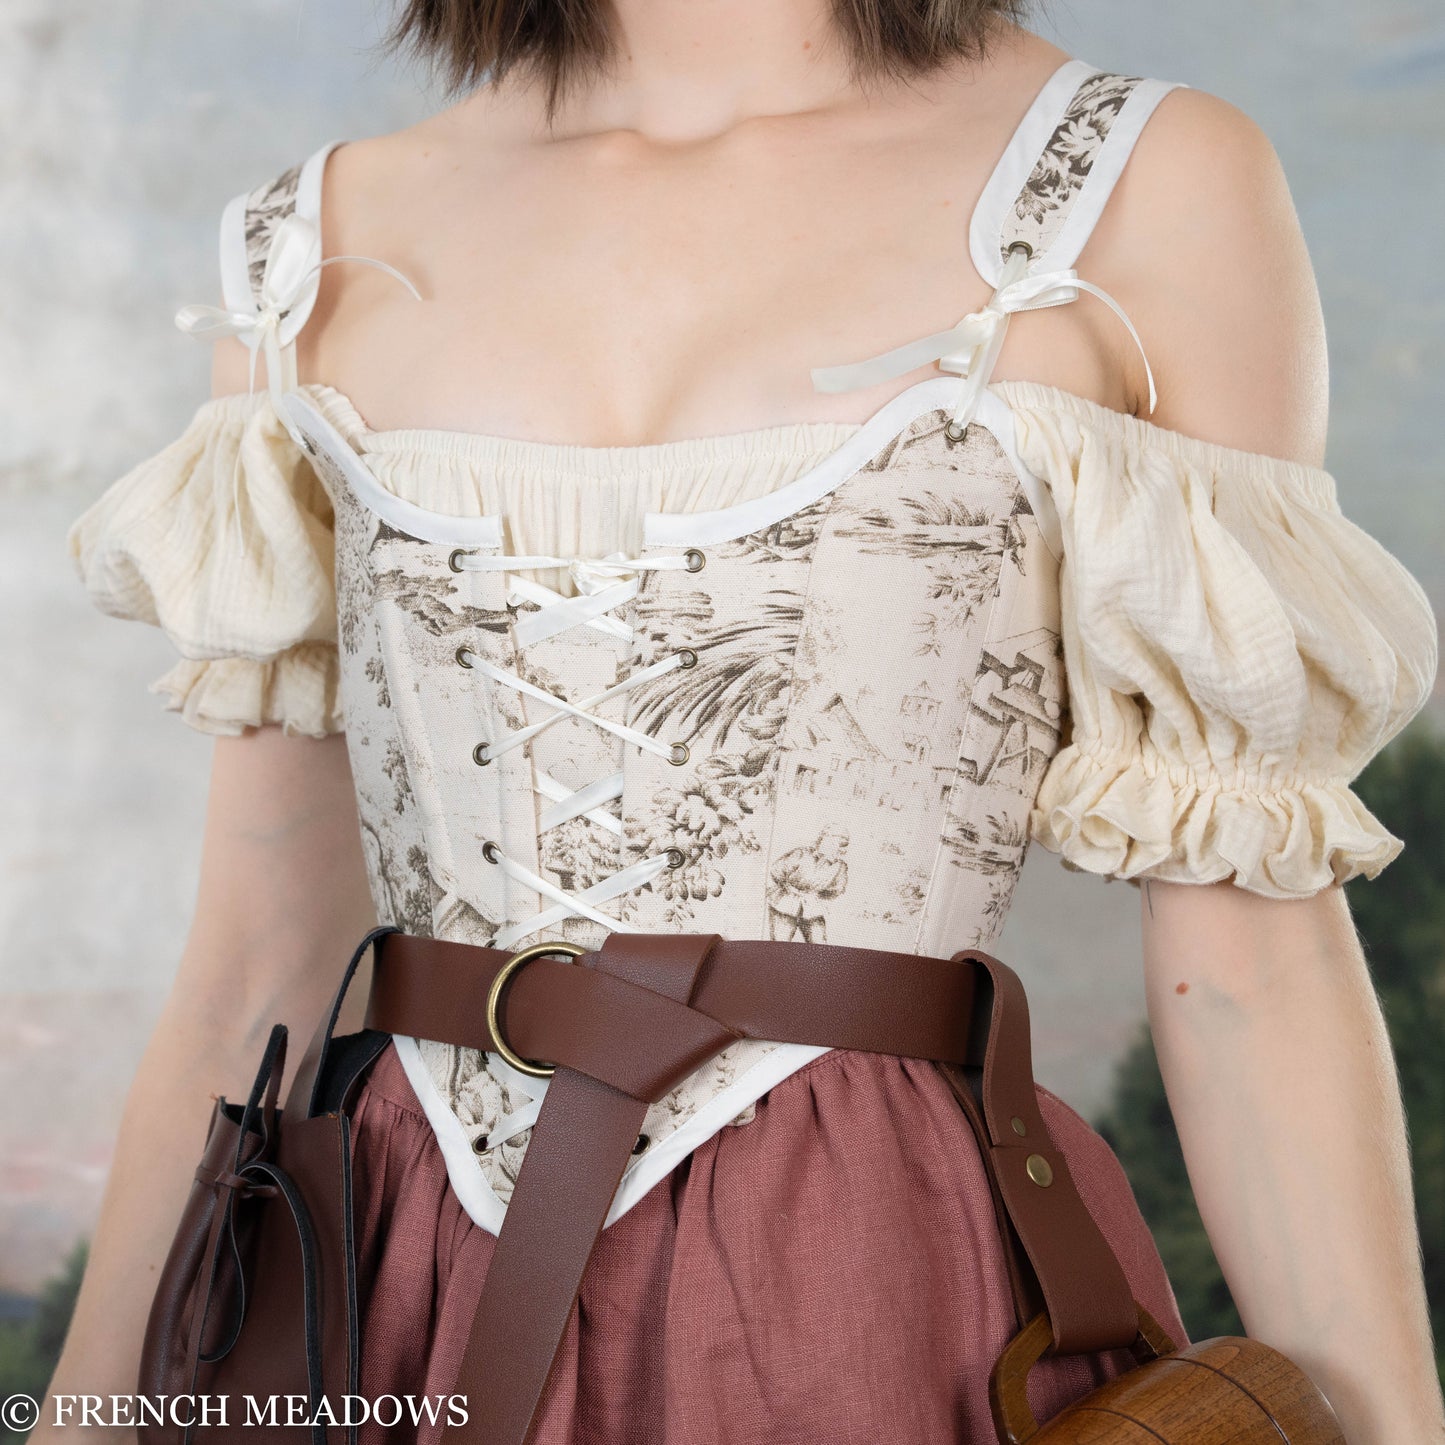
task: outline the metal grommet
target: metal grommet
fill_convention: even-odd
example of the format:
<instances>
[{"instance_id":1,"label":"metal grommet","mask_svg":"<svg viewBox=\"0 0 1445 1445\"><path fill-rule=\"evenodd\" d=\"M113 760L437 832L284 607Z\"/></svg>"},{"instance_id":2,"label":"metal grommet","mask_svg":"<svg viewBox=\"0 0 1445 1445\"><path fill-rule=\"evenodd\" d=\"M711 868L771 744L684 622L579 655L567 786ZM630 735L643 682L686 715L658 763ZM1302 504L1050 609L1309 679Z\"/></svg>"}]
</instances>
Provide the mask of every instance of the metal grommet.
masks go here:
<instances>
[{"instance_id":1,"label":"metal grommet","mask_svg":"<svg viewBox=\"0 0 1445 1445\"><path fill-rule=\"evenodd\" d=\"M690 572L700 572L707 562L703 552L695 548L690 548L685 551L686 569Z\"/></svg>"},{"instance_id":2,"label":"metal grommet","mask_svg":"<svg viewBox=\"0 0 1445 1445\"><path fill-rule=\"evenodd\" d=\"M501 860L500 853L495 843L491 841L487 841L483 843L481 851L484 859L490 863L499 864Z\"/></svg>"},{"instance_id":3,"label":"metal grommet","mask_svg":"<svg viewBox=\"0 0 1445 1445\"><path fill-rule=\"evenodd\" d=\"M488 1134L484 1132L475 1137L472 1142L472 1148L475 1153L481 1154L487 1151L488 1145Z\"/></svg>"},{"instance_id":4,"label":"metal grommet","mask_svg":"<svg viewBox=\"0 0 1445 1445\"><path fill-rule=\"evenodd\" d=\"M494 977L487 996L486 1009L487 1026L497 1052L511 1066L532 1077L545 1078L553 1074L556 1066L549 1063L538 1063L524 1059L511 1048L502 1033L498 1013L500 1000L505 986L514 973L536 958L553 955L560 955L575 958L587 951L579 945L561 940L535 944L515 954L503 964Z\"/></svg>"},{"instance_id":5,"label":"metal grommet","mask_svg":"<svg viewBox=\"0 0 1445 1445\"><path fill-rule=\"evenodd\" d=\"M682 849L673 847L667 849L668 867L673 870L682 867L686 861L686 856Z\"/></svg>"},{"instance_id":6,"label":"metal grommet","mask_svg":"<svg viewBox=\"0 0 1445 1445\"><path fill-rule=\"evenodd\" d=\"M633 1155L638 1155L644 1152L650 1144L650 1137L645 1133L640 1133L631 1151Z\"/></svg>"},{"instance_id":7,"label":"metal grommet","mask_svg":"<svg viewBox=\"0 0 1445 1445\"><path fill-rule=\"evenodd\" d=\"M680 766L688 763L690 752L686 744L681 742L675 742L670 747L668 759L669 763L676 766Z\"/></svg>"},{"instance_id":8,"label":"metal grommet","mask_svg":"<svg viewBox=\"0 0 1445 1445\"><path fill-rule=\"evenodd\" d=\"M1011 1126L1016 1134L1021 1137L1025 1136L1027 1132L1025 1123L1022 1118L1015 1116L1011 1118Z\"/></svg>"},{"instance_id":9,"label":"metal grommet","mask_svg":"<svg viewBox=\"0 0 1445 1445\"><path fill-rule=\"evenodd\" d=\"M1053 1181L1053 1171L1047 1159L1039 1154L1030 1154L1026 1161L1026 1170L1031 1180L1042 1187L1048 1187Z\"/></svg>"},{"instance_id":10,"label":"metal grommet","mask_svg":"<svg viewBox=\"0 0 1445 1445\"><path fill-rule=\"evenodd\" d=\"M697 666L698 656L696 650L689 648L682 648L676 654L681 668L691 668Z\"/></svg>"},{"instance_id":11,"label":"metal grommet","mask_svg":"<svg viewBox=\"0 0 1445 1445\"><path fill-rule=\"evenodd\" d=\"M1032 259L1034 252L1033 248L1028 242L1021 240L1016 240L1009 244L1006 254L1011 254L1018 250L1022 250L1025 254L1027 258Z\"/></svg>"},{"instance_id":12,"label":"metal grommet","mask_svg":"<svg viewBox=\"0 0 1445 1445\"><path fill-rule=\"evenodd\" d=\"M951 420L944 425L944 434L950 441L957 442L963 440L967 433L967 427L958 428L952 420Z\"/></svg>"},{"instance_id":13,"label":"metal grommet","mask_svg":"<svg viewBox=\"0 0 1445 1445\"><path fill-rule=\"evenodd\" d=\"M457 662L464 668L471 669L472 663L466 660L466 655L470 654L471 649L464 644L457 648L454 655Z\"/></svg>"},{"instance_id":14,"label":"metal grommet","mask_svg":"<svg viewBox=\"0 0 1445 1445\"><path fill-rule=\"evenodd\" d=\"M449 568L454 572L460 572L466 570L458 565L457 559L462 556L467 554L472 549L460 548L455 548L450 553L448 559Z\"/></svg>"},{"instance_id":15,"label":"metal grommet","mask_svg":"<svg viewBox=\"0 0 1445 1445\"><path fill-rule=\"evenodd\" d=\"M472 751L472 757L474 762L479 766L485 766L490 764L491 759L485 755L485 750L488 745L485 741L478 743Z\"/></svg>"}]
</instances>

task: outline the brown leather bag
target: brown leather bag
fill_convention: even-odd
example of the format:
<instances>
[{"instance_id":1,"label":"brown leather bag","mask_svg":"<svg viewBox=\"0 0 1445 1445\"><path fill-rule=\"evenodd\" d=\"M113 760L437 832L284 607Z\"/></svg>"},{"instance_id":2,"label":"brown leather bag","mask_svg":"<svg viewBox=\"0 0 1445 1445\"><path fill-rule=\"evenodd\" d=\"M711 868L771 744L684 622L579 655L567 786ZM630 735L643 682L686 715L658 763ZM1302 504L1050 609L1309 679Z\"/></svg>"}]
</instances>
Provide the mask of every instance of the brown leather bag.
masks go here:
<instances>
[{"instance_id":1,"label":"brown leather bag","mask_svg":"<svg viewBox=\"0 0 1445 1445\"><path fill-rule=\"evenodd\" d=\"M137 1434L142 1445L185 1445L199 1439L212 1444L310 1439L313 1445L354 1445L356 1428L327 1423L328 1410L342 1419L347 1395L357 1395L360 1335L352 1226L353 1213L349 1106L366 1071L391 1038L376 1029L332 1039L343 999L366 949L388 929L375 929L355 949L336 996L292 1082L284 1112L276 1108L288 1037L284 1024L272 1029L249 1099L243 1106L218 1098L209 1123L204 1151L153 1298L142 1348L138 1392L142 1400L176 1402L159 1421L142 1412ZM309 1432L287 1423L291 1400L305 1400ZM183 1402L200 1395L214 1403L208 1418ZM224 1400L225 1418L213 1408Z\"/></svg>"},{"instance_id":2,"label":"brown leather bag","mask_svg":"<svg viewBox=\"0 0 1445 1445\"><path fill-rule=\"evenodd\" d=\"M1122 1268L1082 1201L1036 1107L1026 995L1015 972L978 949L941 960L829 945L723 940L714 935L612 935L596 952L543 944L517 955L378 928L362 939L278 1111L286 1029L274 1029L248 1103L218 1101L193 1189L161 1277L145 1335L140 1394L228 1396L226 1422L141 1424L142 1445L266 1441L273 1429L246 1422L246 1397L304 1399L313 1445L353 1445L342 1396L357 1395L358 1301L370 1293L353 1253L350 1108L364 1074L394 1032L559 1061L527 1154L489 1275L457 1386L473 1407L470 1422L441 1432L449 1445L523 1445L578 1282L647 1102L740 1035L886 1050L934 1060L975 1133L991 1184L1020 1330L999 1358L990 1383L990 1403L1002 1445L1034 1440L1052 1445L1336 1445L1343 1440L1329 1403L1294 1364L1257 1340L1224 1336L1179 1348L1131 1295ZM1026 1400L1027 1373L1042 1355L1128 1347L1140 1364L1083 1397L1040 1428ZM377 947L366 1030L334 1039L340 1007L362 956ZM498 1319L511 1331L499 1346Z\"/></svg>"}]
</instances>

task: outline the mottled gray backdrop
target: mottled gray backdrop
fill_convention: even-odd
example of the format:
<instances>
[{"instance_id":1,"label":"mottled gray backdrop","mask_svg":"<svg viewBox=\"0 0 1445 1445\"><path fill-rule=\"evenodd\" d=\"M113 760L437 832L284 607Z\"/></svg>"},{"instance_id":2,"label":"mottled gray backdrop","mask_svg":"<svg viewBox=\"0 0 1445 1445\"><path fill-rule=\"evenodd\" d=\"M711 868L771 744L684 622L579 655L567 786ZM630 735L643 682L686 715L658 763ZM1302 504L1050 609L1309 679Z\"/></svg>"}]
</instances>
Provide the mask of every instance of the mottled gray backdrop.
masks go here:
<instances>
[{"instance_id":1,"label":"mottled gray backdrop","mask_svg":"<svg viewBox=\"0 0 1445 1445\"><path fill-rule=\"evenodd\" d=\"M172 658L163 635L102 617L89 606L63 548L65 526L109 482L174 436L208 392L208 352L171 325L178 304L216 299L216 223L223 202L335 137L354 138L406 125L441 103L422 76L379 61L371 48L390 6L308 0L0 0L0 487L9 520L0 530L0 628L8 681L0 693L0 1100L0 1290L32 1288L93 1219L125 1088L176 964L193 902L210 746L144 690ZM1445 330L1440 238L1445 223L1445 19L1437 0L1215 0L1208 5L1147 0L1054 0L1037 28L1097 65L1182 80L1229 98L1259 120L1282 153L1321 279L1331 342L1334 417L1329 458L1346 512L1403 557L1440 605L1445 601L1445 522L1440 505L1441 364ZM1143 1015L1135 889L1065 873L1051 855L1033 850L999 951L1023 972L1034 1008L1039 1077L1088 1113L1107 1097L1113 1061Z\"/></svg>"}]
</instances>

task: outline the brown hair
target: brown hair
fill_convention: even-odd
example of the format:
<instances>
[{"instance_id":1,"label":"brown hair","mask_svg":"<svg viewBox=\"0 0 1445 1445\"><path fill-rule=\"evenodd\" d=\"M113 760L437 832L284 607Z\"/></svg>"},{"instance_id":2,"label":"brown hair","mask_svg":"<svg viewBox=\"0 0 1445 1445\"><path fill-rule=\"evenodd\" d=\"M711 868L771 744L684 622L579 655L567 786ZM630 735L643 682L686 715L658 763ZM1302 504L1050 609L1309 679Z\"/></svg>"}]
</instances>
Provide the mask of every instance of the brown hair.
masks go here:
<instances>
[{"instance_id":1,"label":"brown hair","mask_svg":"<svg viewBox=\"0 0 1445 1445\"><path fill-rule=\"evenodd\" d=\"M399 12L383 43L387 50L406 49L435 66L453 95L489 78L496 83L520 68L547 86L547 117L551 119L563 93L575 82L603 70L612 58L612 11L608 0L402 0ZM983 53L996 20L1021 16L1028 0L832 0L833 24L859 78L920 75L954 58L976 58Z\"/></svg>"}]
</instances>

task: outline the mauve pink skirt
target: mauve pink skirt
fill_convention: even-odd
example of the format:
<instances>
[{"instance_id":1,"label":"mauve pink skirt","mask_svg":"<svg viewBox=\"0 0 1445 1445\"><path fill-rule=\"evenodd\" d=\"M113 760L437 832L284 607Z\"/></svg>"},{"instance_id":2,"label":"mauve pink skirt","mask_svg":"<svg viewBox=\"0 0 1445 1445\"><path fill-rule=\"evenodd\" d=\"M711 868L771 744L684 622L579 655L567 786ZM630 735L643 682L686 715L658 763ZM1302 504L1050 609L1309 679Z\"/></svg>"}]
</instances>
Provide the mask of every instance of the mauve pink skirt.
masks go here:
<instances>
[{"instance_id":1,"label":"mauve pink skirt","mask_svg":"<svg viewBox=\"0 0 1445 1445\"><path fill-rule=\"evenodd\" d=\"M539 1411L534 1445L995 1445L987 1378L1016 1327L989 1186L972 1132L943 1079L926 1061L835 1049L808 1064L761 1096L752 1122L722 1128L600 1236ZM393 1047L385 1048L362 1089L356 1113L357 1249L363 1272L375 1272L364 1308L360 1392L365 1397L450 1395L495 1240L467 1216L451 1188L441 1153ZM1180 1344L1188 1342L1169 1281L1121 1166L1100 1135L1054 1093L1037 1086L1043 1118L1093 1216L1117 1253L1137 1297ZM1126 1349L1041 1360L1029 1377L1030 1400L1040 1421L1134 1363ZM400 1427L361 1426L362 1445L428 1440L407 1423Z\"/></svg>"}]
</instances>

